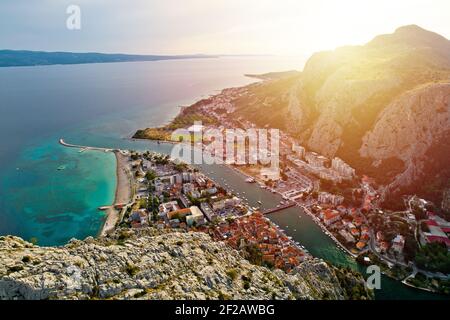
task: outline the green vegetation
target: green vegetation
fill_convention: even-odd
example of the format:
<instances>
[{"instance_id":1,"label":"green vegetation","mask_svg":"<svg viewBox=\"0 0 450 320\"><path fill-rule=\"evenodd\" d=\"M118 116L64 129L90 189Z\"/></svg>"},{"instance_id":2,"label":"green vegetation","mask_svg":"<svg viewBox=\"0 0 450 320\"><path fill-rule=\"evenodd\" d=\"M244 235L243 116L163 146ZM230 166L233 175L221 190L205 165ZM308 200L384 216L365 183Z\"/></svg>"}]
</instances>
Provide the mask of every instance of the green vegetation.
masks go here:
<instances>
[{"instance_id":1,"label":"green vegetation","mask_svg":"<svg viewBox=\"0 0 450 320\"><path fill-rule=\"evenodd\" d=\"M360 274L352 270L348 267L344 268L335 268L335 273L340 285L344 288L346 297L345 298L349 300L365 300L369 298L373 297L373 291L366 289L365 284L364 286L364 281L357 281L356 279L360 277Z\"/></svg>"},{"instance_id":2,"label":"green vegetation","mask_svg":"<svg viewBox=\"0 0 450 320\"><path fill-rule=\"evenodd\" d=\"M430 243L419 249L416 255L415 260L419 267L427 270L446 273L450 273L450 253L446 248L445 244L435 243Z\"/></svg>"},{"instance_id":3,"label":"green vegetation","mask_svg":"<svg viewBox=\"0 0 450 320\"><path fill-rule=\"evenodd\" d=\"M243 248L244 255L248 261L249 261L253 264L261 266L262 265L263 265L262 255L261 251L257 245L248 245Z\"/></svg>"},{"instance_id":4,"label":"green vegetation","mask_svg":"<svg viewBox=\"0 0 450 320\"><path fill-rule=\"evenodd\" d=\"M146 139L162 141L174 141L178 142L185 141L193 141L197 138L189 134L180 134L172 138L172 134L175 130L184 128L186 129L194 124L194 122L202 122L203 125L216 125L217 123L216 119L209 116L201 113L197 111L195 105L186 109L181 113L167 125L162 127L156 128L148 128L143 130L139 130L134 134L133 138L142 139Z\"/></svg>"},{"instance_id":5,"label":"green vegetation","mask_svg":"<svg viewBox=\"0 0 450 320\"><path fill-rule=\"evenodd\" d=\"M430 278L425 275L421 273L419 273L414 277L416 278L410 278L406 281L410 284L416 287L426 289L432 290L439 293L444 294L450 294L450 280L445 280L437 278Z\"/></svg>"},{"instance_id":6,"label":"green vegetation","mask_svg":"<svg viewBox=\"0 0 450 320\"><path fill-rule=\"evenodd\" d=\"M10 273L16 272L20 272L19 271L23 270L23 266L19 265L17 265L15 266L9 267L8 270Z\"/></svg>"},{"instance_id":7,"label":"green vegetation","mask_svg":"<svg viewBox=\"0 0 450 320\"><path fill-rule=\"evenodd\" d=\"M249 276L243 275L242 274L241 278L243 282L243 286L245 290L248 290L250 288L251 284L251 278Z\"/></svg>"},{"instance_id":8,"label":"green vegetation","mask_svg":"<svg viewBox=\"0 0 450 320\"><path fill-rule=\"evenodd\" d=\"M238 273L236 269L228 269L226 272L227 276L229 276L233 281L237 279Z\"/></svg>"},{"instance_id":9,"label":"green vegetation","mask_svg":"<svg viewBox=\"0 0 450 320\"><path fill-rule=\"evenodd\" d=\"M188 169L188 165L185 163L178 163L174 165L174 169L178 171L179 172L183 172L187 170Z\"/></svg>"},{"instance_id":10,"label":"green vegetation","mask_svg":"<svg viewBox=\"0 0 450 320\"><path fill-rule=\"evenodd\" d=\"M144 209L148 207L148 200L144 198L143 198L139 200L139 207L140 209Z\"/></svg>"},{"instance_id":11,"label":"green vegetation","mask_svg":"<svg viewBox=\"0 0 450 320\"><path fill-rule=\"evenodd\" d=\"M131 276L135 276L139 271L140 270L139 267L135 266L136 265L127 264L126 268L125 266L125 271Z\"/></svg>"},{"instance_id":12,"label":"green vegetation","mask_svg":"<svg viewBox=\"0 0 450 320\"><path fill-rule=\"evenodd\" d=\"M152 170L148 170L145 176L145 177L149 182L153 181L156 177L156 173Z\"/></svg>"}]
</instances>

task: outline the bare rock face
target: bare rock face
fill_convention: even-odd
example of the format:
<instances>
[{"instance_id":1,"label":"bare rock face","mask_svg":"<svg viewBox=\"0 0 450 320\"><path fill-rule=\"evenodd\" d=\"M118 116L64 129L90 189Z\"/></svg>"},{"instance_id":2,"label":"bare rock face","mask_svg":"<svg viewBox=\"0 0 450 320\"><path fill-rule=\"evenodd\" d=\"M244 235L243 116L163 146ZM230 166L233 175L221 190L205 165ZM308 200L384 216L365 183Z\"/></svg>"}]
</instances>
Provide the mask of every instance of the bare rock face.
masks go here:
<instances>
[{"instance_id":1,"label":"bare rock face","mask_svg":"<svg viewBox=\"0 0 450 320\"><path fill-rule=\"evenodd\" d=\"M440 149L439 145L449 132L450 41L437 34L413 25L399 28L392 34L380 35L364 46L349 46L330 51L316 53L308 60L303 71L287 86L281 79L276 82L259 85L259 90L252 91L252 99L259 102L261 96L268 95L276 102L269 105L271 112L257 112L263 109L252 106L251 119L258 119L258 113L269 115L274 119L279 119L279 113L283 114L287 125L283 128L274 121L270 122L268 116L259 124L278 127L285 129L311 150L329 157L339 156L355 168L360 173L371 175L389 192L398 191L398 195L407 190L438 202L442 201L442 187L449 187L447 178L450 174L445 168L445 156L450 160L450 146ZM429 175L430 182L424 183L423 175ZM248 103L243 103L240 109L248 108ZM439 182L434 185L432 179Z\"/></svg>"},{"instance_id":2,"label":"bare rock face","mask_svg":"<svg viewBox=\"0 0 450 320\"><path fill-rule=\"evenodd\" d=\"M445 189L443 193L443 198L441 206L442 209L445 213L450 214L450 189Z\"/></svg>"},{"instance_id":3,"label":"bare rock face","mask_svg":"<svg viewBox=\"0 0 450 320\"><path fill-rule=\"evenodd\" d=\"M97 239L89 238L83 241L73 240L63 247L52 248L35 246L19 238L10 236L0 237L0 299L92 299L96 298L131 299L338 299L351 298L350 293L354 285L364 289L362 277L330 266L321 261L312 259L304 263L296 270L287 274L280 270L272 271L264 267L252 265L237 252L220 242L213 242L206 233L186 233L170 231L160 231L150 228L137 231L124 228L108 238ZM370 298L370 293L362 289L362 298Z\"/></svg>"},{"instance_id":4,"label":"bare rock face","mask_svg":"<svg viewBox=\"0 0 450 320\"><path fill-rule=\"evenodd\" d=\"M426 163L429 159L427 153L431 146L445 137L450 127L450 83L438 83L427 85L407 92L386 107L377 119L375 127L364 136L360 152L361 156L371 158L375 162L393 157L403 160L405 164L405 169L389 186L390 192L395 190L400 186L409 185L415 182L423 176ZM450 156L442 153L442 157Z\"/></svg>"}]
</instances>

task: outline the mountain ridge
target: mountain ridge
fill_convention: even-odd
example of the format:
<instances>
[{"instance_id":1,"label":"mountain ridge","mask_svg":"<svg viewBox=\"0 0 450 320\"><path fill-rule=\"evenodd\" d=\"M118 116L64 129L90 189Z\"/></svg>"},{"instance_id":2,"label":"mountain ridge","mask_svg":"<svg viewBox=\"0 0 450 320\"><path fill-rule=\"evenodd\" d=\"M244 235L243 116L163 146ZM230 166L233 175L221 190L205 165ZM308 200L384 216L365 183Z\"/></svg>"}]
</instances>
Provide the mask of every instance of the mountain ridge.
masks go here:
<instances>
[{"instance_id":1,"label":"mountain ridge","mask_svg":"<svg viewBox=\"0 0 450 320\"><path fill-rule=\"evenodd\" d=\"M448 123L443 120L450 116L449 86L439 86L450 82L450 41L439 35L414 25L401 27L391 34L378 36L363 46L348 46L313 54L307 62L303 71L297 76L248 86L249 96L236 99L237 115L250 119L262 127L268 126L286 130L309 149L330 157L339 156L354 167L362 174L369 173L381 184L386 184L386 195L395 190L395 198L391 203L403 204L398 197L407 190L423 195L431 196L431 200L439 204L442 199L442 190L450 186L446 171L441 166L434 168L426 163L441 163L450 157L446 150L434 147L436 141L440 141L448 128ZM364 142L370 144L364 148L381 151L380 139L367 139L366 136L372 136L379 120L384 121L379 115L394 112L390 110L409 93L419 95L419 88L427 88L438 95L432 97L420 90L420 97L426 97L428 104L421 105L432 115L441 115L428 117L426 112L412 112L411 117L421 117L427 121L419 129L431 132L431 136L421 135L418 127L408 127L411 131L397 130L394 136L393 151L397 147L394 141L400 141L411 135L422 139L406 147L405 152L412 155L412 150L421 150L419 154L407 159L393 152L388 159L380 153L362 151ZM440 186L433 186L436 192L424 192L432 182L426 173L439 176ZM390 184L403 174L403 183ZM433 148L433 158L427 158L427 150ZM402 114L398 113L394 121L403 122ZM409 162L409 166L402 165L398 162ZM375 135L384 134L379 129ZM389 170L380 170L380 162L382 167ZM418 103L422 100L411 98ZM424 145L417 149L414 145Z\"/></svg>"},{"instance_id":2,"label":"mountain ridge","mask_svg":"<svg viewBox=\"0 0 450 320\"><path fill-rule=\"evenodd\" d=\"M0 237L0 299L177 299L251 299L368 299L373 298L373 292L365 289L363 276L349 270L333 267L318 259L307 260L289 274L281 270L272 270L252 264L243 258L238 252L222 242L214 242L207 233L195 232L182 232L178 230L159 230L152 228L137 229L120 229L106 238L95 239L90 236L84 240L71 240L67 245L60 247L38 247L17 237L7 236Z\"/></svg>"},{"instance_id":3,"label":"mountain ridge","mask_svg":"<svg viewBox=\"0 0 450 320\"><path fill-rule=\"evenodd\" d=\"M215 58L215 55L203 55L199 54L193 55L142 55L132 54L110 53L86 52L61 52L21 50L12 50L7 49L3 50L0 50L0 67L36 66L39 65L65 65L78 64L101 63L126 62L147 61L173 60L188 59Z\"/></svg>"}]
</instances>

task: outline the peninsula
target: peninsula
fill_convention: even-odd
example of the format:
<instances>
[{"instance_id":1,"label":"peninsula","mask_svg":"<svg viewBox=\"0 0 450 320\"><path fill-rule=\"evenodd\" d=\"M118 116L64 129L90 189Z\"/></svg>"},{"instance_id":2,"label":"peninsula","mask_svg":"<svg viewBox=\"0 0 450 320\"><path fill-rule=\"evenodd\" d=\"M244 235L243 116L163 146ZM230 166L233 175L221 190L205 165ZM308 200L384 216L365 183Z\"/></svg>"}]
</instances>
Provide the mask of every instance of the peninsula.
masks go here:
<instances>
[{"instance_id":1,"label":"peninsula","mask_svg":"<svg viewBox=\"0 0 450 320\"><path fill-rule=\"evenodd\" d=\"M191 59L214 58L218 56L206 55L147 55L125 54L98 53L58 52L35 51L19 50L0 50L0 67L32 66L45 65L63 65L78 64L101 63L133 62L142 61L155 61L168 60Z\"/></svg>"}]
</instances>

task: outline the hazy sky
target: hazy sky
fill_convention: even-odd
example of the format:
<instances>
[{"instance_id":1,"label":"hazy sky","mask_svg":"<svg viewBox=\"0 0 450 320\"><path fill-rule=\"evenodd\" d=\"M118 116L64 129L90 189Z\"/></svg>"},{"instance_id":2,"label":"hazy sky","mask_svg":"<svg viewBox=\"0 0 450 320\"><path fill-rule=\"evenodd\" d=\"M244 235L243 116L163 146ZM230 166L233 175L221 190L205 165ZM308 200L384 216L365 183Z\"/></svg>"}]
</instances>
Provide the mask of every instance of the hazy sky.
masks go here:
<instances>
[{"instance_id":1,"label":"hazy sky","mask_svg":"<svg viewBox=\"0 0 450 320\"><path fill-rule=\"evenodd\" d=\"M262 54L305 55L319 50L332 49L341 45L366 43L379 33L392 33L397 27L408 24L416 24L450 38L450 0L255 0L0 0L0 48L42 50L118 52L133 53L178 54L203 53L212 54ZM71 31L66 28L66 9L71 3L81 7L81 30Z\"/></svg>"}]
</instances>

